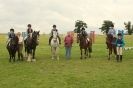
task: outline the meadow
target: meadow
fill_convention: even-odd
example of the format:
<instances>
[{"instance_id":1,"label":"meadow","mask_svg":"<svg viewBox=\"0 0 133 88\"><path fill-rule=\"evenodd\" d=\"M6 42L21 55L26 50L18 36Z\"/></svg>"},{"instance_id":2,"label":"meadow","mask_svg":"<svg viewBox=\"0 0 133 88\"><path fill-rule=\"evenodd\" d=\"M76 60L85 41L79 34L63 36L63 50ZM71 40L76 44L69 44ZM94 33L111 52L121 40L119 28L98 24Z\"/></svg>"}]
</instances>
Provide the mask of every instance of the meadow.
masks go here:
<instances>
[{"instance_id":1,"label":"meadow","mask_svg":"<svg viewBox=\"0 0 133 88\"><path fill-rule=\"evenodd\" d=\"M63 36L62 39L62 44L60 47L60 59L59 61L51 59L51 55L50 48L48 45L48 36L46 35L41 35L40 38L40 43L38 47L37 46L36 57L37 62L31 62L31 63L24 61L18 61L14 63L9 63L8 59L10 58L6 49L6 35L0 35L0 88L133 88L133 50L124 51L123 60L123 62L121 63L116 62L114 55L109 62L107 58L108 52L106 48L105 41L105 36L96 36L96 39L94 44L93 45L93 49L92 58L91 58L80 60L80 53L79 46L76 42L73 44L72 51L72 56L70 60L66 60L65 57L65 49L63 43ZM125 39L126 46L133 46L133 36L129 36L127 35L126 34Z\"/></svg>"}]
</instances>

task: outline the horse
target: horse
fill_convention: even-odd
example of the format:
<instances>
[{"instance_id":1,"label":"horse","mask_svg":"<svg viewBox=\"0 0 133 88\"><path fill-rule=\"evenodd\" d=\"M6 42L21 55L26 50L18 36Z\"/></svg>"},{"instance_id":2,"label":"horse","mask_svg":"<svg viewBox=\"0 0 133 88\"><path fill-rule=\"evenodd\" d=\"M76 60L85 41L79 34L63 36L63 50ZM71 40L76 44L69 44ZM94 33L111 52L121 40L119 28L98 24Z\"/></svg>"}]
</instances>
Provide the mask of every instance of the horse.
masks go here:
<instances>
[{"instance_id":1,"label":"horse","mask_svg":"<svg viewBox=\"0 0 133 88\"><path fill-rule=\"evenodd\" d=\"M84 51L84 57L85 59L89 56L89 58L91 58L92 48L92 39L89 37L88 36L89 42L87 39L84 35L80 34L78 34L77 37L77 43L79 43L81 55L80 59L83 59L83 49ZM89 52L89 55L88 54Z\"/></svg>"},{"instance_id":2,"label":"horse","mask_svg":"<svg viewBox=\"0 0 133 88\"><path fill-rule=\"evenodd\" d=\"M111 57L111 55L114 51L115 57L117 53L115 41L116 41L116 38L114 37L110 34L108 34L106 40L107 48L109 51L109 52L108 56L109 54L108 59L109 61Z\"/></svg>"},{"instance_id":3,"label":"horse","mask_svg":"<svg viewBox=\"0 0 133 88\"><path fill-rule=\"evenodd\" d=\"M53 38L52 38L50 43L52 55L52 59L56 59L59 60L59 42L58 35L56 31L54 31L53 34Z\"/></svg>"},{"instance_id":4,"label":"horse","mask_svg":"<svg viewBox=\"0 0 133 88\"><path fill-rule=\"evenodd\" d=\"M36 61L35 56L36 47L38 46L39 42L39 32L41 31L34 31L34 32L30 34L28 38L25 40L24 41L25 51L27 54L27 59L28 57L27 61L29 62L34 61Z\"/></svg>"},{"instance_id":5,"label":"horse","mask_svg":"<svg viewBox=\"0 0 133 88\"><path fill-rule=\"evenodd\" d=\"M15 62L16 54L16 53L18 49L18 38L19 37L15 36L13 38L12 37L6 47L8 51L10 58L9 57L9 61L10 63L12 59L14 63Z\"/></svg>"}]
</instances>

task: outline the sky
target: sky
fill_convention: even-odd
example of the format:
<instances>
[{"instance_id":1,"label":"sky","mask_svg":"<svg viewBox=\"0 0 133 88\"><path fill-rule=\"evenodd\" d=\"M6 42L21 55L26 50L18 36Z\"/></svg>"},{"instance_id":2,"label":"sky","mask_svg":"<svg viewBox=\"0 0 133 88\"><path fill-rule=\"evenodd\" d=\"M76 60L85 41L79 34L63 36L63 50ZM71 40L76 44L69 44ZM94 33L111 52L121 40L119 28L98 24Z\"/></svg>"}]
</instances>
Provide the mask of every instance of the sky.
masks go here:
<instances>
[{"instance_id":1,"label":"sky","mask_svg":"<svg viewBox=\"0 0 133 88\"><path fill-rule=\"evenodd\" d=\"M115 28L123 29L124 27L124 22L131 21L133 20L133 0L0 0L0 32L2 33L6 33L11 29L9 28L14 28L15 30L15 32L23 32L27 30L27 24L32 24L32 28L37 31L40 30L42 34L43 33L50 33L53 24L56 24L58 29L60 33L67 33L65 32L70 31L74 30L75 22L77 20L82 20L88 24L88 29L86 30L92 30L101 31L97 28L100 28L104 20L110 20L114 22L115 26Z\"/></svg>"}]
</instances>

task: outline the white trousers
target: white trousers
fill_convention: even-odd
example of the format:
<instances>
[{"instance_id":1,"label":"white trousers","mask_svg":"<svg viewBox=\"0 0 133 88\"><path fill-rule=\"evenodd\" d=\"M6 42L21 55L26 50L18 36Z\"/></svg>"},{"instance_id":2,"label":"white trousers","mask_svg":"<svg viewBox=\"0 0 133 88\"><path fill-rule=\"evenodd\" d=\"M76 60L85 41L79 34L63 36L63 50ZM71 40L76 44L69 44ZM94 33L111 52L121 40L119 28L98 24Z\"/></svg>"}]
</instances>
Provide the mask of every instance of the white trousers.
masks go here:
<instances>
[{"instance_id":1,"label":"white trousers","mask_svg":"<svg viewBox=\"0 0 133 88\"><path fill-rule=\"evenodd\" d=\"M122 55L123 51L123 47L117 47L117 55Z\"/></svg>"}]
</instances>

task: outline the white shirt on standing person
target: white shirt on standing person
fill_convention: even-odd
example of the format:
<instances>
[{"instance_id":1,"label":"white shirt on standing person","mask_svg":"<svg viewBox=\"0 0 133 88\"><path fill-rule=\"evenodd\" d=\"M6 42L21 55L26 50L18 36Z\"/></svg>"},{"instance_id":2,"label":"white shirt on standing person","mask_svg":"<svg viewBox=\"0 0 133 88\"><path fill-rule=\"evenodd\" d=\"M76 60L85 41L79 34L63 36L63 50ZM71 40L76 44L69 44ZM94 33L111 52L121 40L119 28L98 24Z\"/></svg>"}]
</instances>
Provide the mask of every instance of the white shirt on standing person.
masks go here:
<instances>
[{"instance_id":1,"label":"white shirt on standing person","mask_svg":"<svg viewBox=\"0 0 133 88\"><path fill-rule=\"evenodd\" d=\"M17 34L19 41L18 42L19 44L23 44L23 39L24 41L23 37L22 37L20 32L17 33Z\"/></svg>"}]
</instances>

